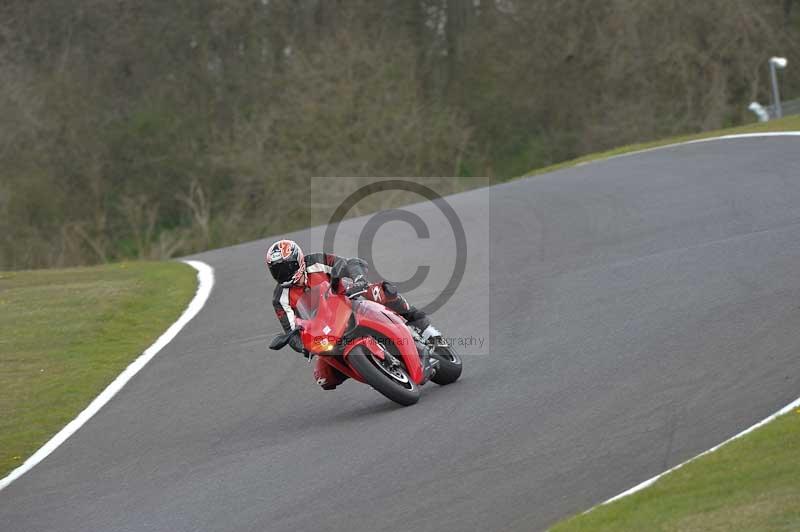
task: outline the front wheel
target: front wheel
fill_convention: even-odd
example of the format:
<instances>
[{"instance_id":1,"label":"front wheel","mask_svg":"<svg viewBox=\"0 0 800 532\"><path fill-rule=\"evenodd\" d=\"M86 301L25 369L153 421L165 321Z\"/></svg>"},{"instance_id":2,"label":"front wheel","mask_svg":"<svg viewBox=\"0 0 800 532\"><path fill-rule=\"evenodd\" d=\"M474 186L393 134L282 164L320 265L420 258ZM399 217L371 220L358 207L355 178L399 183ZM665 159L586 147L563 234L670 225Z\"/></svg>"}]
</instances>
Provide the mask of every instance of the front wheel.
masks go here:
<instances>
[{"instance_id":1,"label":"front wheel","mask_svg":"<svg viewBox=\"0 0 800 532\"><path fill-rule=\"evenodd\" d=\"M435 374L431 379L435 383L441 385L446 385L455 382L460 376L462 372L462 361L460 357L451 346L437 346L431 356L438 361L438 368Z\"/></svg>"},{"instance_id":2,"label":"front wheel","mask_svg":"<svg viewBox=\"0 0 800 532\"><path fill-rule=\"evenodd\" d=\"M409 406L418 402L420 395L419 387L410 378L404 366L392 356L386 356L383 360L374 356L365 346L359 345L354 347L347 357L349 364L363 377L364 381L380 393L389 399L404 406Z\"/></svg>"}]
</instances>

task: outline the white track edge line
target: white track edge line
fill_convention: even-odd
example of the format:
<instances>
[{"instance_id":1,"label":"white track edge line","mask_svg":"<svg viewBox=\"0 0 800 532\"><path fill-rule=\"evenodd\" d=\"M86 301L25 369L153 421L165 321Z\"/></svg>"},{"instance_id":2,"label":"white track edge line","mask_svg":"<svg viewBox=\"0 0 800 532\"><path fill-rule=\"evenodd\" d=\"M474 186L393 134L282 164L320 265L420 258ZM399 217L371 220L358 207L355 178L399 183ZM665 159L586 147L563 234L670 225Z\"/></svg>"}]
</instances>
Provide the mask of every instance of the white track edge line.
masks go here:
<instances>
[{"instance_id":1,"label":"white track edge line","mask_svg":"<svg viewBox=\"0 0 800 532\"><path fill-rule=\"evenodd\" d=\"M142 369L157 353L173 340L183 328L187 324L197 315L207 302L214 284L214 271L212 267L203 262L191 260L182 261L197 270L198 287L195 295L180 317L148 348L121 373L74 419L65 426L21 465L12 471L4 478L0 479L0 491L7 487L15 480L27 472L43 460L78 430L122 389L128 381Z\"/></svg>"},{"instance_id":2,"label":"white track edge line","mask_svg":"<svg viewBox=\"0 0 800 532\"><path fill-rule=\"evenodd\" d=\"M588 513L600 506L611 503L642 490L654 484L659 478L670 473L703 456L714 452L729 443L749 433L800 406L800 397L782 408L780 410L730 438L715 446L661 473L649 479L644 481L625 491L587 510L583 513Z\"/></svg>"},{"instance_id":3,"label":"white track edge line","mask_svg":"<svg viewBox=\"0 0 800 532\"><path fill-rule=\"evenodd\" d=\"M567 170L571 168L577 168L589 165L596 164L615 159L637 155L654 151L672 148L685 145L723 140L751 138L766 137L795 136L800 136L800 131L781 131L777 132L770 132L731 134L684 141L626 152L590 160L578 162L571 166L567 166L558 170ZM521 178L535 178L544 174L534 174L532 175L525 175Z\"/></svg>"},{"instance_id":4,"label":"white track edge line","mask_svg":"<svg viewBox=\"0 0 800 532\"><path fill-rule=\"evenodd\" d=\"M686 145L722 140L768 137L793 136L800 136L800 131L779 131L777 132L761 132L751 133L731 134L684 141L627 152L614 155L590 161L585 161L584 164L588 164L650 152L665 149Z\"/></svg>"}]
</instances>

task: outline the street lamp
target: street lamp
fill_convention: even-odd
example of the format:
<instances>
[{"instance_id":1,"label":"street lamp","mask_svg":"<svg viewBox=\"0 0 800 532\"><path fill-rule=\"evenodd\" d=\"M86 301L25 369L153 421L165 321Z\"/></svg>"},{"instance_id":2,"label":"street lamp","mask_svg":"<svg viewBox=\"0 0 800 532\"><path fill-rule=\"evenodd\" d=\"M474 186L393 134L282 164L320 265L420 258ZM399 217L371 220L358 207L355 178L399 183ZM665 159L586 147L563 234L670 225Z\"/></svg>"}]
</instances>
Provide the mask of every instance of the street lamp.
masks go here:
<instances>
[{"instance_id":1,"label":"street lamp","mask_svg":"<svg viewBox=\"0 0 800 532\"><path fill-rule=\"evenodd\" d=\"M782 57L772 57L769 61L771 76L774 109L776 118L781 118L783 117L777 78L776 69L785 69L788 63L787 59Z\"/></svg>"}]
</instances>

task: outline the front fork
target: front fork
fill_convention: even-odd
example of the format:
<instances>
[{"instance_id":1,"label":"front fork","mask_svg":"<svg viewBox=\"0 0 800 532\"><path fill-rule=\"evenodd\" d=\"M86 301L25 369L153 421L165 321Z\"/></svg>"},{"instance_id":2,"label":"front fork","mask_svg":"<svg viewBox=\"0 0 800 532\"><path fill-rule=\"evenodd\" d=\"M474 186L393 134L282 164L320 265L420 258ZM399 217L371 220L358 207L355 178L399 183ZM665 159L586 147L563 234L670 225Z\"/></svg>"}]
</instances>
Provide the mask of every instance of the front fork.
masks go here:
<instances>
[{"instance_id":1,"label":"front fork","mask_svg":"<svg viewBox=\"0 0 800 532\"><path fill-rule=\"evenodd\" d=\"M423 384L429 380L434 376L438 367L438 360L432 357L433 347L423 340L419 330L413 326L409 326L417 351L420 357L421 363L423 370L423 379L421 384Z\"/></svg>"}]
</instances>

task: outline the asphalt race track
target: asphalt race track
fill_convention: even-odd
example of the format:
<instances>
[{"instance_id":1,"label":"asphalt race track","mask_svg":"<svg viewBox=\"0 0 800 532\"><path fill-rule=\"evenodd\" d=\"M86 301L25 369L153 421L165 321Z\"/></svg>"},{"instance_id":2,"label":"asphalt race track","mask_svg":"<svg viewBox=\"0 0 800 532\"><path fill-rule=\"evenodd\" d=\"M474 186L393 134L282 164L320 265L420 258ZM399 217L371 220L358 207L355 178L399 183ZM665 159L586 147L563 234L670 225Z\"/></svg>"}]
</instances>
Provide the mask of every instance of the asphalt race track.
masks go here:
<instances>
[{"instance_id":1,"label":"asphalt race track","mask_svg":"<svg viewBox=\"0 0 800 532\"><path fill-rule=\"evenodd\" d=\"M465 354L464 376L451 387L426 386L416 407L397 407L367 387L349 381L332 393L319 390L305 361L291 350L268 352L265 345L278 329L262 259L265 240L197 255L216 269L216 285L205 309L93 419L43 462L0 494L0 528L3 532L72 531L460 531L535 530L602 501L722 441L800 396L800 137L770 137L688 144L609 160L448 197L462 219L471 251L464 281L434 321L449 335L486 336L488 354ZM435 246L444 265L450 261L450 241L420 241L409 227L395 221L380 230L375 255L381 272L408 278L416 252ZM433 270L428 281L408 296L423 303L450 273ZM355 253L346 236L358 234L366 217L341 224L341 254ZM292 235L303 245L318 237L319 229ZM412 207L423 215L430 203Z\"/></svg>"}]
</instances>

